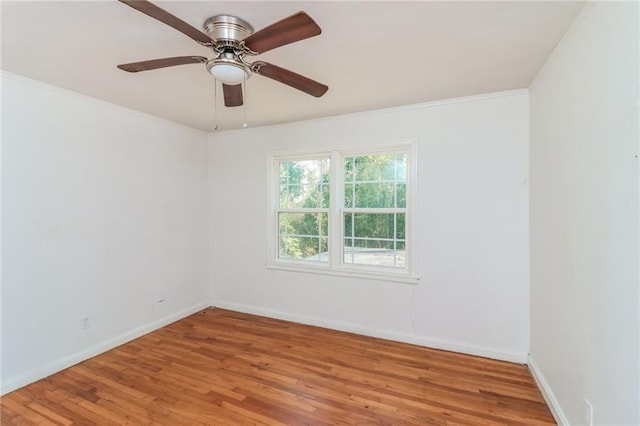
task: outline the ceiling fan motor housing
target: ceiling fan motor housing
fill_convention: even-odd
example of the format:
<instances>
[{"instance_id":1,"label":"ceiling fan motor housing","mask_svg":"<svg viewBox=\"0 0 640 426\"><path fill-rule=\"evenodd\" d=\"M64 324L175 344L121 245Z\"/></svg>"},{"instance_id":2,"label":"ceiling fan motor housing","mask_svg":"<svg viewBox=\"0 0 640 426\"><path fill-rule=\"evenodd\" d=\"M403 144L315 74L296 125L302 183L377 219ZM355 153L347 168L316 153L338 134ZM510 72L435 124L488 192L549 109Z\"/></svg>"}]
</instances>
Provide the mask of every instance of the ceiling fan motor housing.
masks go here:
<instances>
[{"instance_id":1,"label":"ceiling fan motor housing","mask_svg":"<svg viewBox=\"0 0 640 426\"><path fill-rule=\"evenodd\" d=\"M245 21L237 17L229 15L216 15L206 20L203 26L205 33L212 39L216 41L234 41L239 42L246 38L254 32L252 26Z\"/></svg>"}]
</instances>

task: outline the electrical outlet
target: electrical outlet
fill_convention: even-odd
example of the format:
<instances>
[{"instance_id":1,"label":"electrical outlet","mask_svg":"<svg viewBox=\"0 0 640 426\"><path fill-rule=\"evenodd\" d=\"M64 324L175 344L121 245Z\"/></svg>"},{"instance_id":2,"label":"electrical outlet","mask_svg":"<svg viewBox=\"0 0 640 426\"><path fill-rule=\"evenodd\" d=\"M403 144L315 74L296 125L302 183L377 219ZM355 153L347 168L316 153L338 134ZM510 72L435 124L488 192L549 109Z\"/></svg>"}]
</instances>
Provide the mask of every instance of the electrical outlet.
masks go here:
<instances>
[{"instance_id":1,"label":"electrical outlet","mask_svg":"<svg viewBox=\"0 0 640 426\"><path fill-rule=\"evenodd\" d=\"M90 317L85 317L81 318L81 326L83 330L89 329L91 326L91 322Z\"/></svg>"},{"instance_id":2,"label":"electrical outlet","mask_svg":"<svg viewBox=\"0 0 640 426\"><path fill-rule=\"evenodd\" d=\"M585 399L584 412L584 420L586 425L589 426L593 426L593 407L589 401L589 400Z\"/></svg>"},{"instance_id":3,"label":"electrical outlet","mask_svg":"<svg viewBox=\"0 0 640 426\"><path fill-rule=\"evenodd\" d=\"M160 291L156 293L156 303L161 303L165 301L165 293L161 291Z\"/></svg>"}]
</instances>

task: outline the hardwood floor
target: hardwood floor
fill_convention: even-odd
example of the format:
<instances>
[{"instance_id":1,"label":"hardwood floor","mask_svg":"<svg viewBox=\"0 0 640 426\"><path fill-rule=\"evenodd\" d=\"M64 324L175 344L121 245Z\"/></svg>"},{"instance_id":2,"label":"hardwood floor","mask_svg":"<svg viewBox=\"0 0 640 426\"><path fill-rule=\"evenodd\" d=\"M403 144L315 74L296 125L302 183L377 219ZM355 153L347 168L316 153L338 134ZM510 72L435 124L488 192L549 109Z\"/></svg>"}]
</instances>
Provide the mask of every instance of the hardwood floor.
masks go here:
<instances>
[{"instance_id":1,"label":"hardwood floor","mask_svg":"<svg viewBox=\"0 0 640 426\"><path fill-rule=\"evenodd\" d=\"M233 425L256 424L281 425L547 425L556 424L525 366L431 349L217 309L208 309L2 397L0 401L2 424L121 425Z\"/></svg>"}]
</instances>

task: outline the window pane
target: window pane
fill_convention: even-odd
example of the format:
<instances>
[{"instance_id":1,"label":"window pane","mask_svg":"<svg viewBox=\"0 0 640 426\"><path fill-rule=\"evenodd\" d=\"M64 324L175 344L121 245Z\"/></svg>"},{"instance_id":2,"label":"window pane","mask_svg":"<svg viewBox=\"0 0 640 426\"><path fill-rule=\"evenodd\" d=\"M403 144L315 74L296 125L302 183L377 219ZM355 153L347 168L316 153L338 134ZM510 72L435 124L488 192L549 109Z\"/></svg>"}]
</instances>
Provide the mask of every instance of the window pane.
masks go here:
<instances>
[{"instance_id":1,"label":"window pane","mask_svg":"<svg viewBox=\"0 0 640 426\"><path fill-rule=\"evenodd\" d=\"M406 182L407 178L407 154L396 154L395 159L396 175L395 180L402 181Z\"/></svg>"},{"instance_id":2,"label":"window pane","mask_svg":"<svg viewBox=\"0 0 640 426\"><path fill-rule=\"evenodd\" d=\"M285 161L279 163L279 204L280 208L325 208L329 207L329 159L319 159L317 160Z\"/></svg>"},{"instance_id":3,"label":"window pane","mask_svg":"<svg viewBox=\"0 0 640 426\"><path fill-rule=\"evenodd\" d=\"M405 234L405 219L406 215L404 214L396 214L396 239L400 240L404 240L406 239Z\"/></svg>"},{"instance_id":4,"label":"window pane","mask_svg":"<svg viewBox=\"0 0 640 426\"><path fill-rule=\"evenodd\" d=\"M394 238L394 214L374 214L360 213L358 214L354 214L354 236L364 238Z\"/></svg>"},{"instance_id":5,"label":"window pane","mask_svg":"<svg viewBox=\"0 0 640 426\"><path fill-rule=\"evenodd\" d=\"M310 208L325 208L329 206L329 193L328 184L315 184L313 185L309 185L306 191L306 200L303 202L301 207Z\"/></svg>"},{"instance_id":6,"label":"window pane","mask_svg":"<svg viewBox=\"0 0 640 426\"><path fill-rule=\"evenodd\" d=\"M344 216L344 233L345 237L349 237L353 236L353 222L354 214L352 213L345 213Z\"/></svg>"},{"instance_id":7,"label":"window pane","mask_svg":"<svg viewBox=\"0 0 640 426\"><path fill-rule=\"evenodd\" d=\"M320 261L324 262L328 261L328 213L291 213L281 212L278 217L279 223L279 238L278 257L282 259L292 259L301 260Z\"/></svg>"},{"instance_id":8,"label":"window pane","mask_svg":"<svg viewBox=\"0 0 640 426\"><path fill-rule=\"evenodd\" d=\"M302 236L328 236L328 213L289 213L281 212L279 215L280 234L285 235L283 234Z\"/></svg>"},{"instance_id":9,"label":"window pane","mask_svg":"<svg viewBox=\"0 0 640 426\"><path fill-rule=\"evenodd\" d=\"M354 191L354 207L359 208L390 208L394 207L394 187L393 183L356 183Z\"/></svg>"},{"instance_id":10,"label":"window pane","mask_svg":"<svg viewBox=\"0 0 640 426\"><path fill-rule=\"evenodd\" d=\"M378 155L351 157L345 158L345 168L344 205L348 208L406 208L406 154L391 153Z\"/></svg>"},{"instance_id":11,"label":"window pane","mask_svg":"<svg viewBox=\"0 0 640 426\"><path fill-rule=\"evenodd\" d=\"M328 185L315 185L300 184L298 185L280 185L280 208L321 208L328 207L329 201L329 192Z\"/></svg>"},{"instance_id":12,"label":"window pane","mask_svg":"<svg viewBox=\"0 0 640 426\"><path fill-rule=\"evenodd\" d=\"M346 181L344 188L344 207L346 208L350 208L354 207L353 202L355 198L354 193L353 195L354 188L355 186L353 182Z\"/></svg>"},{"instance_id":13,"label":"window pane","mask_svg":"<svg viewBox=\"0 0 640 426\"><path fill-rule=\"evenodd\" d=\"M396 187L397 199L397 205L394 207L402 208L406 208L406 183L398 183Z\"/></svg>"},{"instance_id":14,"label":"window pane","mask_svg":"<svg viewBox=\"0 0 640 426\"><path fill-rule=\"evenodd\" d=\"M289 259L327 262L328 257L328 246L326 238L303 237L291 236L280 236L279 255L279 259Z\"/></svg>"},{"instance_id":15,"label":"window pane","mask_svg":"<svg viewBox=\"0 0 640 426\"><path fill-rule=\"evenodd\" d=\"M286 184L291 182L300 181L302 173L302 168L298 166L296 162L279 162L279 180L280 184Z\"/></svg>"},{"instance_id":16,"label":"window pane","mask_svg":"<svg viewBox=\"0 0 640 426\"><path fill-rule=\"evenodd\" d=\"M354 172L354 180L358 182L369 181L394 181L396 163L395 162L396 154L382 154L379 155L352 157Z\"/></svg>"},{"instance_id":17,"label":"window pane","mask_svg":"<svg viewBox=\"0 0 640 426\"><path fill-rule=\"evenodd\" d=\"M344 241L343 262L349 264L355 264L371 266L379 266L401 268L405 268L405 213L380 214L374 213L352 213L346 212L343 218L344 233L345 237Z\"/></svg>"},{"instance_id":18,"label":"window pane","mask_svg":"<svg viewBox=\"0 0 640 426\"><path fill-rule=\"evenodd\" d=\"M345 241L345 246L343 259L344 263L371 266L405 268L405 255L404 248L393 250L391 242L385 242L381 241L377 243L369 240L368 244L387 246L381 248L361 247L356 240L355 245L350 247L351 241Z\"/></svg>"},{"instance_id":19,"label":"window pane","mask_svg":"<svg viewBox=\"0 0 640 426\"><path fill-rule=\"evenodd\" d=\"M354 162L355 158L353 157L346 157L344 160L344 174L345 174L344 178L345 182L349 182L353 180L354 178L353 169L354 171Z\"/></svg>"},{"instance_id":20,"label":"window pane","mask_svg":"<svg viewBox=\"0 0 640 426\"><path fill-rule=\"evenodd\" d=\"M294 185L280 184L280 208L290 208L296 206L296 201L302 193L302 185Z\"/></svg>"}]
</instances>

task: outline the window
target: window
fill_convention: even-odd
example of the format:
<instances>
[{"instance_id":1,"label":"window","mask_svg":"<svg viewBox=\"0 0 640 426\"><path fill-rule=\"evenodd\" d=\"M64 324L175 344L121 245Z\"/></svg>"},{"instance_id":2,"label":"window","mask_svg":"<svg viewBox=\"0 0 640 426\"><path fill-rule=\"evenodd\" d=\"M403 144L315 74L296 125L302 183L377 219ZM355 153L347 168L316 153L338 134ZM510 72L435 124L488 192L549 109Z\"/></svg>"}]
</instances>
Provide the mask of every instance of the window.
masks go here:
<instances>
[{"instance_id":1,"label":"window","mask_svg":"<svg viewBox=\"0 0 640 426\"><path fill-rule=\"evenodd\" d=\"M389 147L363 151L337 151L309 154L274 154L270 156L269 255L268 267L282 269L376 278L404 282L416 282L414 214L415 189L414 144L404 142Z\"/></svg>"}]
</instances>

